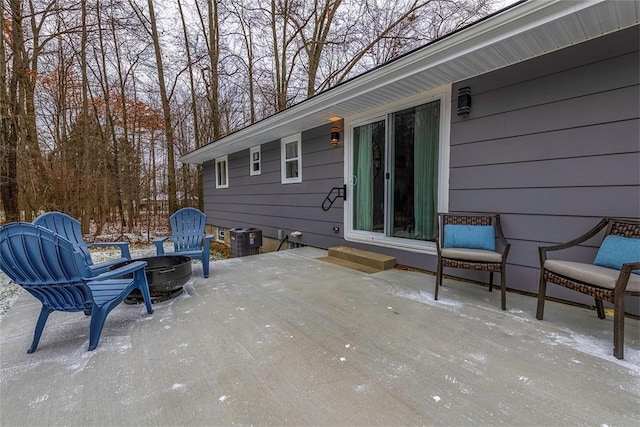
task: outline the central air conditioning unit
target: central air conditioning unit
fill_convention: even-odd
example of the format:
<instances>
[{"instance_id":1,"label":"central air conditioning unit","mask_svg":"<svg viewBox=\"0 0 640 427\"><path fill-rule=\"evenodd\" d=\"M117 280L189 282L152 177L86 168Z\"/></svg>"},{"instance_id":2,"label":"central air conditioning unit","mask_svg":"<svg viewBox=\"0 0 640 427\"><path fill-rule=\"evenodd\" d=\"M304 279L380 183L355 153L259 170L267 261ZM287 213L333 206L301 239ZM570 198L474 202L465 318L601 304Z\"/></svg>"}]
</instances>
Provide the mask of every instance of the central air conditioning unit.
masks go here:
<instances>
[{"instance_id":1,"label":"central air conditioning unit","mask_svg":"<svg viewBox=\"0 0 640 427\"><path fill-rule=\"evenodd\" d=\"M240 228L234 228L230 230L231 250L231 255L233 258L259 254L259 249L262 245L262 230L255 228L242 227Z\"/></svg>"}]
</instances>

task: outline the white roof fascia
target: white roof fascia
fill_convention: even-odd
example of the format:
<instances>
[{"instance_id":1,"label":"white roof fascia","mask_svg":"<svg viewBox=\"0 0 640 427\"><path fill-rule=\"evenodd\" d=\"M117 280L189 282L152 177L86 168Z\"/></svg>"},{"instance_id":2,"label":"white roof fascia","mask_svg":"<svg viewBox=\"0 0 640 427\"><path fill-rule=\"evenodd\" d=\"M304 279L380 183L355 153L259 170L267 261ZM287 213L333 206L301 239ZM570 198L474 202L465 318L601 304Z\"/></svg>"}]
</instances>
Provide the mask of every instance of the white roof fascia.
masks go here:
<instances>
[{"instance_id":1,"label":"white roof fascia","mask_svg":"<svg viewBox=\"0 0 640 427\"><path fill-rule=\"evenodd\" d=\"M300 118L316 115L317 126L330 122L331 115L329 111L335 105L373 91L390 83L421 72L536 28L545 24L601 3L608 0L584 0L578 1L556 0L532 0L516 6L424 47L345 82L264 119L237 131L181 157L179 162L201 164L220 156L236 152L292 134L306 130L299 127Z\"/></svg>"}]
</instances>

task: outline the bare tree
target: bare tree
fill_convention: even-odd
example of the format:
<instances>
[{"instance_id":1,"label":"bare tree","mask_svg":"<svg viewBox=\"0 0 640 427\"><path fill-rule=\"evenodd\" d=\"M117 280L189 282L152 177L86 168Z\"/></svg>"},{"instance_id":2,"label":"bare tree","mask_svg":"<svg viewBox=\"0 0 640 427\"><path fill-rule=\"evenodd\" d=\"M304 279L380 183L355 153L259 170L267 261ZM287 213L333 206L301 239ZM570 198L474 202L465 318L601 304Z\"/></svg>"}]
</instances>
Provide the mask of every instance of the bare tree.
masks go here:
<instances>
[{"instance_id":1,"label":"bare tree","mask_svg":"<svg viewBox=\"0 0 640 427\"><path fill-rule=\"evenodd\" d=\"M295 0L271 0L271 7L269 11L270 19L271 34L273 42L273 58L275 65L275 91L276 99L275 101L276 111L280 111L288 107L294 98L289 93L291 80L294 74L295 65L300 54L301 48L295 43L300 29L296 29L290 22L290 16L293 12L296 6Z\"/></svg>"},{"instance_id":2,"label":"bare tree","mask_svg":"<svg viewBox=\"0 0 640 427\"><path fill-rule=\"evenodd\" d=\"M199 148L202 144L197 105L197 96L195 79L194 74L193 61L191 53L191 48L187 28L187 26L181 1L177 0L177 3L180 15L183 30L184 44L187 57L187 65L189 78L190 98L190 103L193 127L195 143L195 148ZM195 176L196 186L196 192L198 196L199 204L198 208L203 209L203 192L201 172ZM185 176L184 182L185 194L187 194L189 176Z\"/></svg>"},{"instance_id":3,"label":"bare tree","mask_svg":"<svg viewBox=\"0 0 640 427\"><path fill-rule=\"evenodd\" d=\"M154 9L154 4L153 0L148 0L149 14L147 19L137 5L132 0L128 0L130 5L137 15L142 25L147 29L147 24L151 27L147 30L151 37L154 49L157 71L158 87L160 94L162 106L164 124L165 144L167 152L167 192L169 209L172 213L178 209L176 190L174 131L172 123L171 107L165 80L163 59L159 33L157 26L156 15Z\"/></svg>"},{"instance_id":4,"label":"bare tree","mask_svg":"<svg viewBox=\"0 0 640 427\"><path fill-rule=\"evenodd\" d=\"M256 63L258 59L255 50L254 32L253 25L256 25L256 17L251 6L237 2L232 2L229 6L232 11L233 15L237 18L238 32L245 50L244 56L241 52L235 52L235 55L246 70L246 86L240 84L239 86L247 87L247 99L249 110L248 122L253 123L257 120L256 109Z\"/></svg>"},{"instance_id":5,"label":"bare tree","mask_svg":"<svg viewBox=\"0 0 640 427\"><path fill-rule=\"evenodd\" d=\"M342 2L341 0L314 0L311 11L302 15L293 11L288 16L298 30L301 38L302 44L307 56L307 97L315 95L317 74L321 63L324 47L330 42L331 27L336 13Z\"/></svg>"},{"instance_id":6,"label":"bare tree","mask_svg":"<svg viewBox=\"0 0 640 427\"><path fill-rule=\"evenodd\" d=\"M0 9L3 25L3 29L0 39L0 137L0 198L8 221L15 221L19 220L18 196L17 156L19 119L20 114L18 100L18 80L16 72L23 68L21 55L23 42L21 18L21 0L11 0L10 5L11 29L10 41L12 52L18 52L13 55L13 64L11 76L8 76L7 61L7 52L4 33L5 5L4 0L0 5Z\"/></svg>"},{"instance_id":7,"label":"bare tree","mask_svg":"<svg viewBox=\"0 0 640 427\"><path fill-rule=\"evenodd\" d=\"M102 91L102 96L104 100L106 124L107 130L106 134L110 135L112 155L109 168L112 185L116 195L115 199L120 221L123 227L127 227L127 220L124 213L124 209L121 180L120 155L119 140L114 118L112 111L111 93L112 89L109 80L106 61L107 50L104 38L103 30L104 24L99 0L98 0L96 9L97 13L98 41L99 45L98 56L99 65L101 66L104 77L101 81Z\"/></svg>"}]
</instances>

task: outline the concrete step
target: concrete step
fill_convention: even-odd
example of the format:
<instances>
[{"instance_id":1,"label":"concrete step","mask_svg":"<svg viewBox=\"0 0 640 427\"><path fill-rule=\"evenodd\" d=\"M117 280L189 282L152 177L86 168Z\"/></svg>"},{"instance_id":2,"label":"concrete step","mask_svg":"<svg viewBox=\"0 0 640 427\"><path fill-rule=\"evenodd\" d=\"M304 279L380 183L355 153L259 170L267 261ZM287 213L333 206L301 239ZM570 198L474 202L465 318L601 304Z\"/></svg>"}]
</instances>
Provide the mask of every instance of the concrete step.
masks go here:
<instances>
[{"instance_id":1,"label":"concrete step","mask_svg":"<svg viewBox=\"0 0 640 427\"><path fill-rule=\"evenodd\" d=\"M373 273L393 268L397 262L394 257L344 246L333 247L328 249L328 256L322 259L326 261L341 265L367 273Z\"/></svg>"}]
</instances>

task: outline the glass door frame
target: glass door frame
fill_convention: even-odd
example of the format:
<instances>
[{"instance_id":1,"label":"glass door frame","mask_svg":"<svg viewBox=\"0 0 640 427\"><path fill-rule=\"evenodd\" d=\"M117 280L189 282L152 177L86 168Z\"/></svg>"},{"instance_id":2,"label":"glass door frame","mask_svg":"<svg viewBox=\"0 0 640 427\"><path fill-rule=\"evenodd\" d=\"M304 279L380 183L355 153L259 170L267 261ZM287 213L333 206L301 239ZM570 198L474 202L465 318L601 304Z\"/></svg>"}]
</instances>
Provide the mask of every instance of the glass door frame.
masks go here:
<instances>
[{"instance_id":1,"label":"glass door frame","mask_svg":"<svg viewBox=\"0 0 640 427\"><path fill-rule=\"evenodd\" d=\"M354 230L353 215L354 153L353 132L356 127L379 121L385 121L385 174L390 171L391 152L390 139L390 120L392 113L440 100L440 118L438 176L438 201L437 212L448 212L449 188L449 166L451 107L451 85L428 92L408 98L402 101L386 105L382 108L356 117L345 118L344 147L344 173L348 196L344 206L344 236L345 240L405 250L413 252L432 254L436 253L435 242L393 237L389 235L390 217L388 210L391 201L392 179L385 179L385 233Z\"/></svg>"}]
</instances>

